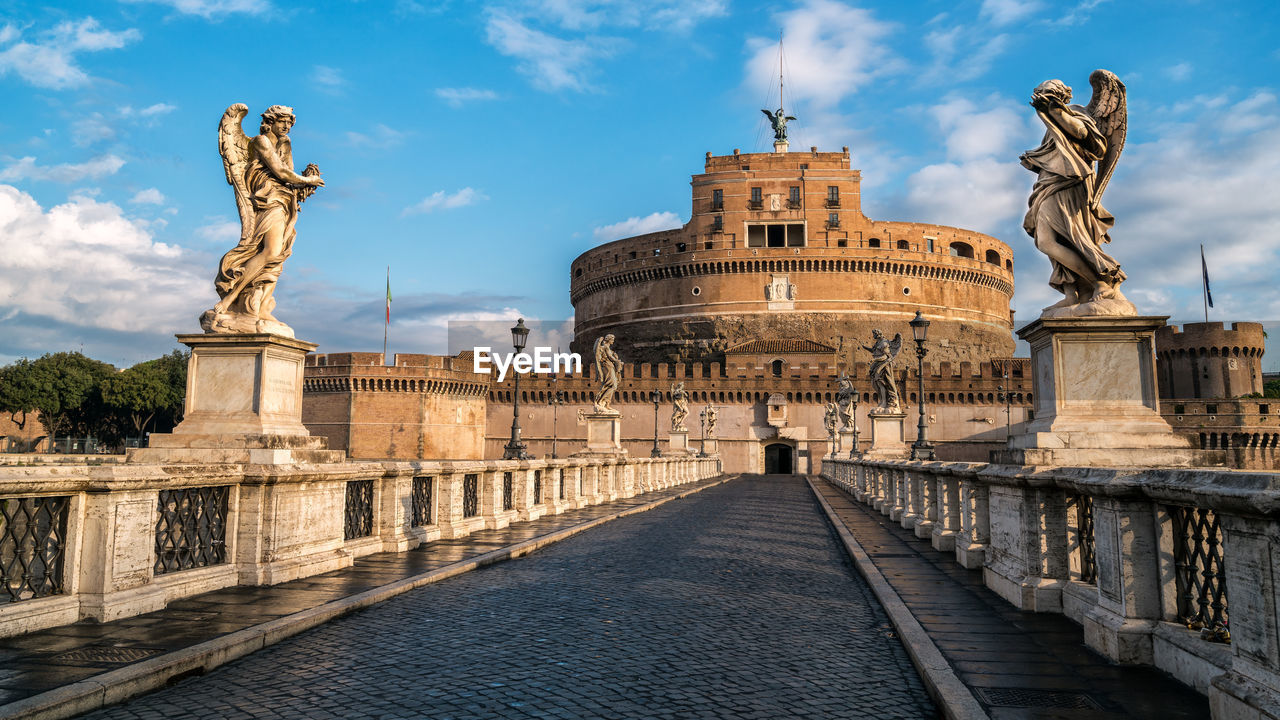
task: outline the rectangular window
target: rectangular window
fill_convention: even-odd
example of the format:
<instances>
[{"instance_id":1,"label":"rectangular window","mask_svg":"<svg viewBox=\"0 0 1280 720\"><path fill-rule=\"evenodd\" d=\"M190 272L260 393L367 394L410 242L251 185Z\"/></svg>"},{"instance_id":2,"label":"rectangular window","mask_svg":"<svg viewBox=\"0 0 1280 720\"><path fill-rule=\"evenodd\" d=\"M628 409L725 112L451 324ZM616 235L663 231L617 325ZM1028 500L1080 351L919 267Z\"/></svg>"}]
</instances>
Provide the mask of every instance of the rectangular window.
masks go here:
<instances>
[{"instance_id":1,"label":"rectangular window","mask_svg":"<svg viewBox=\"0 0 1280 720\"><path fill-rule=\"evenodd\" d=\"M839 186L828 186L827 191L827 198L826 203L828 207L840 207Z\"/></svg>"},{"instance_id":2,"label":"rectangular window","mask_svg":"<svg viewBox=\"0 0 1280 720\"><path fill-rule=\"evenodd\" d=\"M1174 405L1174 414L1181 415L1185 413L1185 405Z\"/></svg>"},{"instance_id":3,"label":"rectangular window","mask_svg":"<svg viewBox=\"0 0 1280 720\"><path fill-rule=\"evenodd\" d=\"M713 232L723 232L723 216L718 215L714 216L712 228Z\"/></svg>"},{"instance_id":4,"label":"rectangular window","mask_svg":"<svg viewBox=\"0 0 1280 720\"><path fill-rule=\"evenodd\" d=\"M837 241L837 247L847 247L847 239L840 239L838 240Z\"/></svg>"},{"instance_id":5,"label":"rectangular window","mask_svg":"<svg viewBox=\"0 0 1280 720\"><path fill-rule=\"evenodd\" d=\"M1205 410L1207 414L1217 414L1217 404L1206 404Z\"/></svg>"},{"instance_id":6,"label":"rectangular window","mask_svg":"<svg viewBox=\"0 0 1280 720\"><path fill-rule=\"evenodd\" d=\"M800 187L796 186L791 186L789 189L789 202L794 207L798 207L800 204Z\"/></svg>"},{"instance_id":7,"label":"rectangular window","mask_svg":"<svg viewBox=\"0 0 1280 720\"><path fill-rule=\"evenodd\" d=\"M934 239L930 237L927 241L927 251L931 253L934 252Z\"/></svg>"},{"instance_id":8,"label":"rectangular window","mask_svg":"<svg viewBox=\"0 0 1280 720\"><path fill-rule=\"evenodd\" d=\"M750 203L754 207L762 205L762 187L751 187Z\"/></svg>"},{"instance_id":9,"label":"rectangular window","mask_svg":"<svg viewBox=\"0 0 1280 720\"><path fill-rule=\"evenodd\" d=\"M1259 404L1259 414L1269 414L1269 404Z\"/></svg>"},{"instance_id":10,"label":"rectangular window","mask_svg":"<svg viewBox=\"0 0 1280 720\"><path fill-rule=\"evenodd\" d=\"M776 224L752 224L747 226L747 247L802 247L806 246L805 227L802 223L795 223L785 224L780 223Z\"/></svg>"},{"instance_id":11,"label":"rectangular window","mask_svg":"<svg viewBox=\"0 0 1280 720\"><path fill-rule=\"evenodd\" d=\"M868 242L868 247L873 248L881 248L881 242L879 238L871 238Z\"/></svg>"},{"instance_id":12,"label":"rectangular window","mask_svg":"<svg viewBox=\"0 0 1280 720\"><path fill-rule=\"evenodd\" d=\"M828 222L827 224L828 228L837 228L840 226L839 217L838 213L829 213Z\"/></svg>"},{"instance_id":13,"label":"rectangular window","mask_svg":"<svg viewBox=\"0 0 1280 720\"><path fill-rule=\"evenodd\" d=\"M747 247L765 247L766 226L762 225L749 225L747 229Z\"/></svg>"},{"instance_id":14,"label":"rectangular window","mask_svg":"<svg viewBox=\"0 0 1280 720\"><path fill-rule=\"evenodd\" d=\"M719 209L723 208L723 189L713 189L712 204L712 209Z\"/></svg>"}]
</instances>

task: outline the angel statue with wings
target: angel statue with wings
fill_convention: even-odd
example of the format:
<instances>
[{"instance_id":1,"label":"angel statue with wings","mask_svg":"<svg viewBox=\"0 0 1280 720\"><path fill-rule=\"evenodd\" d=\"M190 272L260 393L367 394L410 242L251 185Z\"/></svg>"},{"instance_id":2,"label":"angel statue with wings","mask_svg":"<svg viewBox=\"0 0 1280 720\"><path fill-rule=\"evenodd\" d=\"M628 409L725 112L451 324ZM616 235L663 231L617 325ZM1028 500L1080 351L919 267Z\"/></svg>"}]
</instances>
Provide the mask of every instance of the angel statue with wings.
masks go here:
<instances>
[{"instance_id":1,"label":"angel statue with wings","mask_svg":"<svg viewBox=\"0 0 1280 720\"><path fill-rule=\"evenodd\" d=\"M1038 248L1051 259L1052 273L1048 284L1065 295L1061 301L1044 309L1041 317L1121 316L1137 314L1135 308L1117 289L1127 277L1116 260L1101 249L1110 239L1108 231L1114 224L1114 217L1099 203L1125 144L1127 128L1126 87L1112 72L1100 69L1090 75L1093 95L1087 107L1069 104L1073 90L1058 79L1045 81L1034 89L1030 103L1047 129L1041 146L1020 156L1021 164L1038 175L1030 196L1023 226Z\"/></svg>"},{"instance_id":2,"label":"angel statue with wings","mask_svg":"<svg viewBox=\"0 0 1280 720\"><path fill-rule=\"evenodd\" d=\"M610 407L612 399L618 388L623 364L613 347L616 337L612 334L608 334L595 340L594 351L594 370L600 383L600 387L593 404L593 409L596 414L620 415L619 411Z\"/></svg>"},{"instance_id":3,"label":"angel statue with wings","mask_svg":"<svg viewBox=\"0 0 1280 720\"><path fill-rule=\"evenodd\" d=\"M892 363L901 350L902 338L901 333L896 333L892 341L886 340L879 329L873 331L873 345L862 347L872 354L872 360L870 371L870 379L879 396L879 406L869 412L872 414L896 414L902 412L900 398L893 375Z\"/></svg>"},{"instance_id":4,"label":"angel statue with wings","mask_svg":"<svg viewBox=\"0 0 1280 720\"><path fill-rule=\"evenodd\" d=\"M293 338L293 330L273 317L274 291L284 263L291 253L300 204L324 184L316 165L308 165L301 175L294 171L289 133L296 120L292 108L280 105L271 106L262 114L259 135L249 139L242 130L241 123L248 111L247 105L237 103L226 110L219 124L219 148L228 182L233 188L241 223L240 243L222 257L215 283L220 301L201 316L201 324L206 333L271 333Z\"/></svg>"},{"instance_id":5,"label":"angel statue with wings","mask_svg":"<svg viewBox=\"0 0 1280 720\"><path fill-rule=\"evenodd\" d=\"M688 393L685 389L684 382L679 382L671 386L670 395L673 401L671 420L671 428L672 432L683 432L687 431L684 421L688 414Z\"/></svg>"},{"instance_id":6,"label":"angel statue with wings","mask_svg":"<svg viewBox=\"0 0 1280 720\"><path fill-rule=\"evenodd\" d=\"M775 114L766 109L761 110L768 118L774 132L776 142L787 142L787 122L798 118L786 115L783 108L779 107Z\"/></svg>"}]
</instances>

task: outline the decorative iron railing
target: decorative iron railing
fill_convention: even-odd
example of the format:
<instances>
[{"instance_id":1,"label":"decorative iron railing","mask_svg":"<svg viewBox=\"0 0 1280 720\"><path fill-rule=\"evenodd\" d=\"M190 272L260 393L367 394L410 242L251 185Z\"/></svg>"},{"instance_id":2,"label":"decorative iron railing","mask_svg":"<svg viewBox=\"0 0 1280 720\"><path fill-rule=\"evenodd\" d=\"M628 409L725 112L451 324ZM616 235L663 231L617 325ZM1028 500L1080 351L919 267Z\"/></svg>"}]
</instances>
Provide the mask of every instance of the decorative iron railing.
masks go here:
<instances>
[{"instance_id":1,"label":"decorative iron railing","mask_svg":"<svg viewBox=\"0 0 1280 720\"><path fill-rule=\"evenodd\" d=\"M556 470L558 489L558 499L562 501L566 499L566 493L563 468Z\"/></svg>"},{"instance_id":2,"label":"decorative iron railing","mask_svg":"<svg viewBox=\"0 0 1280 720\"><path fill-rule=\"evenodd\" d=\"M1067 506L1069 522L1074 516L1073 526L1075 546L1072 550L1076 553L1079 563L1079 580L1086 583L1097 584L1097 572L1093 515L1093 498L1087 495L1067 494Z\"/></svg>"},{"instance_id":3,"label":"decorative iron railing","mask_svg":"<svg viewBox=\"0 0 1280 720\"><path fill-rule=\"evenodd\" d=\"M531 503L533 505L537 505L542 504L542 470L535 470L534 473L533 489Z\"/></svg>"},{"instance_id":4,"label":"decorative iron railing","mask_svg":"<svg viewBox=\"0 0 1280 720\"><path fill-rule=\"evenodd\" d=\"M63 576L68 514L71 497L0 498L0 567L9 603L64 593Z\"/></svg>"},{"instance_id":5,"label":"decorative iron railing","mask_svg":"<svg viewBox=\"0 0 1280 720\"><path fill-rule=\"evenodd\" d=\"M155 575L209 566L227 562L226 534L230 486L163 489L158 492L158 517L155 528Z\"/></svg>"},{"instance_id":6,"label":"decorative iron railing","mask_svg":"<svg viewBox=\"0 0 1280 720\"><path fill-rule=\"evenodd\" d=\"M413 477L413 484L411 494L411 523L413 527L420 527L432 524L433 477L427 476Z\"/></svg>"},{"instance_id":7,"label":"decorative iron railing","mask_svg":"<svg viewBox=\"0 0 1280 720\"><path fill-rule=\"evenodd\" d=\"M502 486L502 507L503 511L509 511L514 508L513 487L513 472L504 472Z\"/></svg>"},{"instance_id":8,"label":"decorative iron railing","mask_svg":"<svg viewBox=\"0 0 1280 720\"><path fill-rule=\"evenodd\" d=\"M373 480L359 480L346 482L344 521L344 539L349 540L372 535L373 525Z\"/></svg>"},{"instance_id":9,"label":"decorative iron railing","mask_svg":"<svg viewBox=\"0 0 1280 720\"><path fill-rule=\"evenodd\" d=\"M1173 527L1174 556L1178 620L1194 629L1227 626L1227 593L1221 531L1217 517L1212 510L1181 506L1168 506Z\"/></svg>"},{"instance_id":10,"label":"decorative iron railing","mask_svg":"<svg viewBox=\"0 0 1280 720\"><path fill-rule=\"evenodd\" d=\"M478 474L465 474L463 484L463 496L462 500L463 512L463 517L468 518L473 517L479 514L478 489L479 481Z\"/></svg>"}]
</instances>

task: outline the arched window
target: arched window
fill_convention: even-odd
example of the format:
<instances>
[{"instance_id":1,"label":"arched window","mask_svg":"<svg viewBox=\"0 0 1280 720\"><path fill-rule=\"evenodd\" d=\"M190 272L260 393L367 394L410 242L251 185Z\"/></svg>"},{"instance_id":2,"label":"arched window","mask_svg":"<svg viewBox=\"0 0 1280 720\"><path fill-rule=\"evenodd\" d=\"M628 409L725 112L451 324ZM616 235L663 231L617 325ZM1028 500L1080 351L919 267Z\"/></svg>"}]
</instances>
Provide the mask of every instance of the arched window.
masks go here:
<instances>
[{"instance_id":1,"label":"arched window","mask_svg":"<svg viewBox=\"0 0 1280 720\"><path fill-rule=\"evenodd\" d=\"M881 242L879 238L872 238L868 240L868 248L881 248Z\"/></svg>"},{"instance_id":2,"label":"arched window","mask_svg":"<svg viewBox=\"0 0 1280 720\"><path fill-rule=\"evenodd\" d=\"M999 266L1001 265L1001 258L998 252L994 250L986 250L985 257L987 263Z\"/></svg>"},{"instance_id":3,"label":"arched window","mask_svg":"<svg viewBox=\"0 0 1280 720\"><path fill-rule=\"evenodd\" d=\"M958 257L974 258L974 251L971 245L963 242L952 242L949 247L950 255Z\"/></svg>"},{"instance_id":4,"label":"arched window","mask_svg":"<svg viewBox=\"0 0 1280 720\"><path fill-rule=\"evenodd\" d=\"M784 369L784 364L783 360L780 359L774 360L771 364L773 377L782 377Z\"/></svg>"},{"instance_id":5,"label":"arched window","mask_svg":"<svg viewBox=\"0 0 1280 720\"><path fill-rule=\"evenodd\" d=\"M899 240L896 244L897 249L902 250L910 250L910 245L907 240Z\"/></svg>"}]
</instances>

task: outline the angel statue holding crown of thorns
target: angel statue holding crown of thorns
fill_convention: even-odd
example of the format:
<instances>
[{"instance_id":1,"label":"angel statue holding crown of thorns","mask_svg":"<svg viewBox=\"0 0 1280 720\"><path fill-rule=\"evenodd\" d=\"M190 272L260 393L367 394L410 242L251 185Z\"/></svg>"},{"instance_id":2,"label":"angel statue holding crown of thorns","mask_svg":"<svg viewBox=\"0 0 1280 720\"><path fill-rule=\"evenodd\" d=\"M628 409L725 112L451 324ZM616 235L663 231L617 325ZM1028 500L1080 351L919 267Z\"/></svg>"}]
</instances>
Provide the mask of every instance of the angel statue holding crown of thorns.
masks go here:
<instances>
[{"instance_id":1,"label":"angel statue holding crown of thorns","mask_svg":"<svg viewBox=\"0 0 1280 720\"><path fill-rule=\"evenodd\" d=\"M289 132L296 120L292 108L280 105L270 106L262 115L259 135L249 139L242 130L241 123L249 108L239 102L226 109L219 124L219 148L228 182L233 188L241 222L241 234L239 244L222 257L215 283L220 301L200 317L201 324L206 333L270 333L293 338L293 330L273 317L274 291L284 263L291 253L300 204L324 184L317 167L311 163L300 175L294 171Z\"/></svg>"},{"instance_id":2,"label":"angel statue holding crown of thorns","mask_svg":"<svg viewBox=\"0 0 1280 720\"><path fill-rule=\"evenodd\" d=\"M1024 229L1035 241L1035 246L1049 257L1053 268L1049 284L1065 296L1061 301L1044 309L1041 317L1134 316L1137 310L1119 291L1119 285L1127 278L1117 261L1101 249L1110 239L1108 232L1116 219L1099 203L1124 146L1127 130L1126 86L1110 71L1099 69L1090 74L1093 95L1087 106L1071 105L1072 89L1059 80L1047 80L1034 89L1030 103L1047 129L1041 146L1020 156L1021 164L1038 175L1028 202L1029 209L1024 218Z\"/></svg>"}]
</instances>

